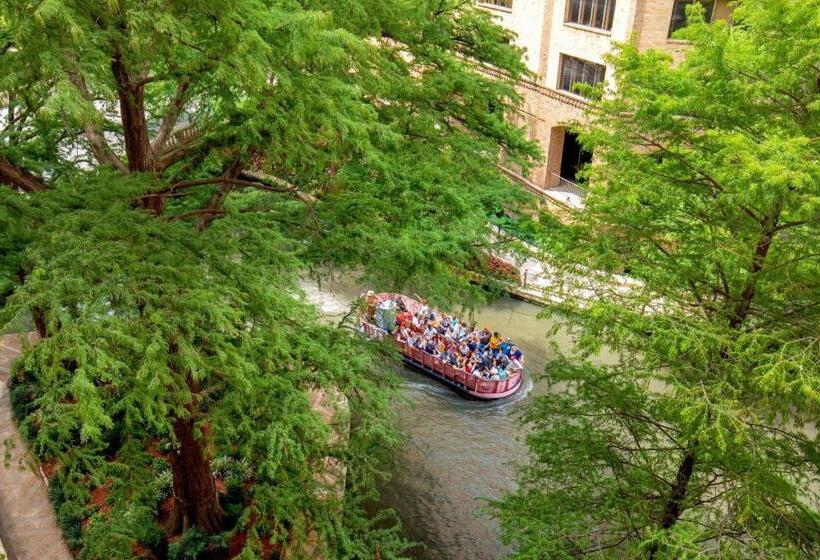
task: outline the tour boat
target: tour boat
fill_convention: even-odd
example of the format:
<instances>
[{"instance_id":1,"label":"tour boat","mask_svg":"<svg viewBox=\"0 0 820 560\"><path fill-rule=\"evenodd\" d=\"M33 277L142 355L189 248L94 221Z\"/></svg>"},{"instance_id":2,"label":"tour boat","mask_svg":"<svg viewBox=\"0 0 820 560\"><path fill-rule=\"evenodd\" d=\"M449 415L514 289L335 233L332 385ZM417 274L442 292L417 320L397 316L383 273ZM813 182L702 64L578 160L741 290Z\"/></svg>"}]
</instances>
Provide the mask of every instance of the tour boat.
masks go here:
<instances>
[{"instance_id":1,"label":"tour boat","mask_svg":"<svg viewBox=\"0 0 820 560\"><path fill-rule=\"evenodd\" d=\"M360 330L370 338L381 339L388 337L394 341L405 363L412 368L419 370L445 384L460 394L482 400L493 400L505 398L515 393L523 384L523 368L511 371L506 379L500 380L484 379L444 362L431 354L398 340L381 327L374 311L379 310L379 305L390 300L397 302L401 301L408 312L415 314L423 304L416 300L401 294L389 293L367 294L365 300L370 308L360 319Z\"/></svg>"}]
</instances>

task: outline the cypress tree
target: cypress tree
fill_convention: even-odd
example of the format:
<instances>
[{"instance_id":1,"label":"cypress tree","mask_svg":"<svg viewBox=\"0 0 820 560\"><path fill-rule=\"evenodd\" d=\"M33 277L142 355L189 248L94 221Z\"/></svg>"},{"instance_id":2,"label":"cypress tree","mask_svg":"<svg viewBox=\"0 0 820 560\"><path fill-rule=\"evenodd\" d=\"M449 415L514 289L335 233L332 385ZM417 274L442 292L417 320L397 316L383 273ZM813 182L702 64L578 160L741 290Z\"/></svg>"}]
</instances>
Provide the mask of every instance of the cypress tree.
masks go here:
<instances>
[{"instance_id":1,"label":"cypress tree","mask_svg":"<svg viewBox=\"0 0 820 560\"><path fill-rule=\"evenodd\" d=\"M513 81L526 70L508 35L483 12L461 2L240 0L171 2L48 0L41 2L4 1L0 21L0 96L5 108L0 153L0 194L3 325L32 319L44 339L21 360L14 379L21 425L41 461L58 465L58 516L80 534L71 543L86 558L131 558L141 546L163 547L150 528L159 520L177 552L205 540L211 554L241 533L247 535L246 554L260 554L266 538L280 546L315 529L329 558L371 557L380 538L383 558L400 555L401 542L363 514L363 498L371 498L383 451L397 442L390 426L389 400L397 383L383 371L381 357L347 331L325 327L299 294L298 276L320 270L345 269L386 288L421 288L444 301L478 297L477 291L452 270L473 261L485 242L487 211L523 200L496 170L499 154L526 165L536 150L507 119L518 101ZM352 432L342 443L311 410L308 395L319 389L347 398ZM348 465L347 492L341 505L318 481L326 456ZM249 466L223 497L215 460ZM492 80L480 72L480 64L493 64L510 77ZM166 484L170 484L170 512L160 510ZM106 505L89 506L96 494Z\"/></svg>"},{"instance_id":2,"label":"cypress tree","mask_svg":"<svg viewBox=\"0 0 820 560\"><path fill-rule=\"evenodd\" d=\"M587 124L577 126L584 144L593 151L594 161L586 171L590 193L574 227L575 244L554 258L561 288L576 287L579 274L602 288L589 304L572 300L556 307L577 339L577 351L549 365L545 374L554 391L536 400L526 414L531 461L522 470L520 491L493 505L509 540L518 546L513 558L816 558L820 552L819 480L816 423L820 409L820 262L815 248L820 228L820 33L820 4L815 0L738 1L730 23L704 24L698 3L690 11L693 21L681 35L692 42L679 66L666 54L623 44L612 59L617 89L593 104ZM626 290L613 288L611 275L626 270L641 282ZM606 349L617 357L603 364L595 356Z\"/></svg>"}]
</instances>

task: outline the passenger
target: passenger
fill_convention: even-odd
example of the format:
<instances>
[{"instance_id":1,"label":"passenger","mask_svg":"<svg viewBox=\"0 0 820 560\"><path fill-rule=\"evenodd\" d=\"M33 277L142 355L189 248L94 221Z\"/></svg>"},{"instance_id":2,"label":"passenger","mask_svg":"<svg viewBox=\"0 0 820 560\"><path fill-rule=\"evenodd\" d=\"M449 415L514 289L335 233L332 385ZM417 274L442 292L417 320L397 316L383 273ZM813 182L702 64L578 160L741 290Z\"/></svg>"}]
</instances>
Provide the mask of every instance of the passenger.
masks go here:
<instances>
[{"instance_id":1,"label":"passenger","mask_svg":"<svg viewBox=\"0 0 820 560\"><path fill-rule=\"evenodd\" d=\"M474 355L467 355L464 359L464 370L471 374L474 369L477 362Z\"/></svg>"},{"instance_id":2,"label":"passenger","mask_svg":"<svg viewBox=\"0 0 820 560\"><path fill-rule=\"evenodd\" d=\"M523 370L523 353L511 341L509 337L501 337L498 332L492 332L486 327L476 332L474 324L468 329L466 324L454 317L431 310L424 301L414 314L409 312L403 299L395 299L399 311L395 318L399 328L394 331L395 340L434 356L439 360L482 379L505 379ZM370 292L366 300L375 301L375 295Z\"/></svg>"},{"instance_id":3,"label":"passenger","mask_svg":"<svg viewBox=\"0 0 820 560\"><path fill-rule=\"evenodd\" d=\"M375 316L376 302L377 299L375 294L372 290L368 290L366 294L364 300L366 308L366 317L372 318Z\"/></svg>"},{"instance_id":4,"label":"passenger","mask_svg":"<svg viewBox=\"0 0 820 560\"><path fill-rule=\"evenodd\" d=\"M460 367L459 360L457 354L449 350L448 351L448 358L447 362L451 365L455 367Z\"/></svg>"},{"instance_id":5,"label":"passenger","mask_svg":"<svg viewBox=\"0 0 820 560\"><path fill-rule=\"evenodd\" d=\"M411 323L412 319L412 314L405 310L404 310L397 314L396 318L397 324L401 327L406 327Z\"/></svg>"},{"instance_id":6,"label":"passenger","mask_svg":"<svg viewBox=\"0 0 820 560\"><path fill-rule=\"evenodd\" d=\"M475 333L471 333L468 338L467 345L471 352L475 352L479 347L479 344L477 336Z\"/></svg>"},{"instance_id":7,"label":"passenger","mask_svg":"<svg viewBox=\"0 0 820 560\"><path fill-rule=\"evenodd\" d=\"M486 362L486 368L489 369L495 361L495 358L491 350L487 346L484 350L482 354L483 361Z\"/></svg>"}]
</instances>

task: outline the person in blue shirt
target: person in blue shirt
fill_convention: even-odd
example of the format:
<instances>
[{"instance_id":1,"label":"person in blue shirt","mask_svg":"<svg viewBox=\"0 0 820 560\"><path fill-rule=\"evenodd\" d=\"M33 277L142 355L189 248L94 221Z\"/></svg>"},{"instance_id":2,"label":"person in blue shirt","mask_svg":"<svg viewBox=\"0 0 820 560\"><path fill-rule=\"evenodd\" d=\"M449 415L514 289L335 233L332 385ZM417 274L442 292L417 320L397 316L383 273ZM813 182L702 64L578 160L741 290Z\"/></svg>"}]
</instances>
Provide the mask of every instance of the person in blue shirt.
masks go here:
<instances>
[{"instance_id":1,"label":"person in blue shirt","mask_svg":"<svg viewBox=\"0 0 820 560\"><path fill-rule=\"evenodd\" d=\"M515 359L520 361L523 356L523 354L520 349L519 350L517 346L513 345L512 344L509 354L510 358L515 358Z\"/></svg>"},{"instance_id":2,"label":"person in blue shirt","mask_svg":"<svg viewBox=\"0 0 820 560\"><path fill-rule=\"evenodd\" d=\"M489 350L485 350L481 355L481 364L483 369L488 369L491 367L493 360L491 352Z\"/></svg>"},{"instance_id":3,"label":"person in blue shirt","mask_svg":"<svg viewBox=\"0 0 820 560\"><path fill-rule=\"evenodd\" d=\"M501 354L498 358L497 360L500 366L506 368L510 362L510 358L506 355L505 354Z\"/></svg>"}]
</instances>

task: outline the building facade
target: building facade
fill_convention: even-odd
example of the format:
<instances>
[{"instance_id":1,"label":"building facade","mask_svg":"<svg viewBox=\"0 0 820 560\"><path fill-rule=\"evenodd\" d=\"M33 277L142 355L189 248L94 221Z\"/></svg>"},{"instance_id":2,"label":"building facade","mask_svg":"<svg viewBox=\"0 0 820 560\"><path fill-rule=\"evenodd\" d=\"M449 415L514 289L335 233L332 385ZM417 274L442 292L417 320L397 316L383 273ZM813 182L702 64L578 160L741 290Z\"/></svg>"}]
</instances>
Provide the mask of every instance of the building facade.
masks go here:
<instances>
[{"instance_id":1,"label":"building facade","mask_svg":"<svg viewBox=\"0 0 820 560\"><path fill-rule=\"evenodd\" d=\"M605 59L615 43L634 40L640 49L663 49L679 59L687 42L671 37L674 31L685 25L686 6L696 1L702 3L709 19L727 19L731 12L726 0L479 0L479 6L489 11L503 25L515 33L517 44L525 50L525 62L535 78L520 81L520 90L524 98L522 117L532 139L539 143L545 155L544 163L524 176L513 168L509 173L534 191L547 195L563 204L576 207L581 204L581 192L574 183L578 169L591 160L592 155L582 150L575 136L566 128L569 122L582 120L587 101L577 89L577 83L612 85L612 69Z\"/></svg>"}]
</instances>

